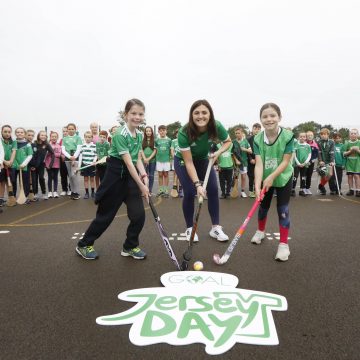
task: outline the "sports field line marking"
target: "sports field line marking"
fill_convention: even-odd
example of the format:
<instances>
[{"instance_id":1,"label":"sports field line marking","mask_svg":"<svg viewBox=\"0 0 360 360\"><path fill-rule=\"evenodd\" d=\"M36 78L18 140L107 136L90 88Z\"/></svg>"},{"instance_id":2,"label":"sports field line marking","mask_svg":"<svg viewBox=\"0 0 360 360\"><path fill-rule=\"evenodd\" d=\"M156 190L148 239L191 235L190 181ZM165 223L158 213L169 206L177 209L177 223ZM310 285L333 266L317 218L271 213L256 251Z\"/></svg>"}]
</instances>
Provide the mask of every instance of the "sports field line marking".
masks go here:
<instances>
[{"instance_id":1,"label":"sports field line marking","mask_svg":"<svg viewBox=\"0 0 360 360\"><path fill-rule=\"evenodd\" d=\"M2 230L1 232L0 230L0 234L6 234L10 232L9 230Z\"/></svg>"},{"instance_id":2,"label":"sports field line marking","mask_svg":"<svg viewBox=\"0 0 360 360\"><path fill-rule=\"evenodd\" d=\"M68 200L68 201L53 206L37 212L28 216L21 218L9 224L10 225L14 225L19 223L37 216L50 211L57 208L61 207L71 202L72 202L72 200Z\"/></svg>"},{"instance_id":3,"label":"sports field line marking","mask_svg":"<svg viewBox=\"0 0 360 360\"><path fill-rule=\"evenodd\" d=\"M0 228L3 227L39 227L44 226L65 225L82 223L91 222L94 218L82 220L69 221L59 222L46 223L24 224L18 224L18 222L22 221L26 218L24 218L8 224L0 224ZM159 205L162 201L160 197L154 204L155 206ZM127 216L127 213L123 214L122 214L115 216L115 218L119 218ZM31 217L38 215L41 213L45 212L45 210L42 211L32 215ZM149 207L145 207L145 211L149 210L150 208ZM69 200L69 201L65 203L72 202L72 200ZM57 205L58 206L62 204Z\"/></svg>"}]
</instances>

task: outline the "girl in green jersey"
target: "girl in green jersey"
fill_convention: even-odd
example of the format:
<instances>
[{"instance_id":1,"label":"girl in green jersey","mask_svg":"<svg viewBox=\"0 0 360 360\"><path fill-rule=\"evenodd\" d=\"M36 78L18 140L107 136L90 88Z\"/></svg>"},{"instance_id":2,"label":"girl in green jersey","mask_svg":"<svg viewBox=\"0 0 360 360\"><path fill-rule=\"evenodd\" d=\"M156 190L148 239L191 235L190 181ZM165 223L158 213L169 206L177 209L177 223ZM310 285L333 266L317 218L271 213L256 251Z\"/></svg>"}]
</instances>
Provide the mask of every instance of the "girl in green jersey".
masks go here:
<instances>
[{"instance_id":1,"label":"girl in green jersey","mask_svg":"<svg viewBox=\"0 0 360 360\"><path fill-rule=\"evenodd\" d=\"M359 133L357 129L350 129L349 134L350 140L346 141L343 149L344 153L343 154L346 159L346 163L345 167L348 178L349 190L346 195L350 196L356 194L357 197L360 197L360 146Z\"/></svg>"},{"instance_id":2,"label":"girl in green jersey","mask_svg":"<svg viewBox=\"0 0 360 360\"><path fill-rule=\"evenodd\" d=\"M277 198L277 210L279 219L280 241L275 259L282 261L287 261L290 254L288 243L288 234L290 225L289 210L289 203L292 185L292 179L293 169L291 161L293 150L293 132L278 126L281 119L281 110L276 104L270 103L263 105L260 111L260 119L265 131L260 132L254 139L254 152L256 157L255 174L255 191L257 199L260 199L261 188L266 188L266 193L260 205L258 215L258 229L250 242L260 245L265 236L265 228L267 217L274 191L276 188Z\"/></svg>"}]
</instances>

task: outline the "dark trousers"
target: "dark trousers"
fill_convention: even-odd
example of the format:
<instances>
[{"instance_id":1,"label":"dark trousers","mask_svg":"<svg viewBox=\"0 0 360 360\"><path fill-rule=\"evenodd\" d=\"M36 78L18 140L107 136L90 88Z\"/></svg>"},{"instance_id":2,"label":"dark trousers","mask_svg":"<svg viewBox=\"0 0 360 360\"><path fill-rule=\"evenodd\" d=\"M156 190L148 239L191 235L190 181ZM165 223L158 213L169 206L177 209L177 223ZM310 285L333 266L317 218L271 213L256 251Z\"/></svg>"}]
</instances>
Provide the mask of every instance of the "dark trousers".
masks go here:
<instances>
[{"instance_id":1,"label":"dark trousers","mask_svg":"<svg viewBox=\"0 0 360 360\"><path fill-rule=\"evenodd\" d=\"M249 190L250 192L254 192L255 191L254 186L254 176L255 164L251 164L249 161L248 165L248 169L247 173L249 181Z\"/></svg>"},{"instance_id":2,"label":"dark trousers","mask_svg":"<svg viewBox=\"0 0 360 360\"><path fill-rule=\"evenodd\" d=\"M40 186L42 194L45 194L46 192L45 179L44 175L45 171L45 164L41 164L40 166L35 168L35 170L30 171L33 191L35 195L38 193L39 187L38 185L40 184Z\"/></svg>"},{"instance_id":3,"label":"dark trousers","mask_svg":"<svg viewBox=\"0 0 360 360\"><path fill-rule=\"evenodd\" d=\"M29 171L26 171L22 170L22 177L24 192L26 197L28 196L30 187L29 184ZM16 196L17 188L17 179L20 172L20 171L15 169L11 169L10 174L10 176L13 188L13 192L14 196Z\"/></svg>"},{"instance_id":4,"label":"dark trousers","mask_svg":"<svg viewBox=\"0 0 360 360\"><path fill-rule=\"evenodd\" d=\"M47 169L48 179L48 191L50 192L55 191L53 192L57 192L58 184L58 178L59 168L53 168L51 169Z\"/></svg>"},{"instance_id":5,"label":"dark trousers","mask_svg":"<svg viewBox=\"0 0 360 360\"><path fill-rule=\"evenodd\" d=\"M66 192L68 191L68 173L67 168L65 163L66 162L61 159L60 164L60 174L61 180L62 190Z\"/></svg>"},{"instance_id":6,"label":"dark trousers","mask_svg":"<svg viewBox=\"0 0 360 360\"><path fill-rule=\"evenodd\" d=\"M143 202L139 188L128 172L124 162L116 158L110 157L107 163L106 172L103 180L100 185L96 194L95 200L98 204L96 216L85 233L83 239L78 242L78 246L82 247L87 246L92 246L96 240L100 237L112 222L120 206L125 202L127 209L127 213L130 223L127 229L126 239L123 245L124 249L127 250L137 247L139 244L139 235L145 223L145 212Z\"/></svg>"},{"instance_id":7,"label":"dark trousers","mask_svg":"<svg viewBox=\"0 0 360 360\"><path fill-rule=\"evenodd\" d=\"M97 165L96 168L96 175L99 176L100 182L102 182L106 171L106 165Z\"/></svg>"},{"instance_id":8,"label":"dark trousers","mask_svg":"<svg viewBox=\"0 0 360 360\"><path fill-rule=\"evenodd\" d=\"M306 184L306 180L307 168L305 167L299 168L301 167L295 166L294 169L294 175L292 185L292 189L294 189L296 188L297 180L300 173L300 187L301 189L305 189Z\"/></svg>"},{"instance_id":9,"label":"dark trousers","mask_svg":"<svg viewBox=\"0 0 360 360\"><path fill-rule=\"evenodd\" d=\"M274 192L275 188L276 189L277 201L277 207L280 207L289 204L291 192L292 184L292 179L290 178L287 184L283 187L271 187L266 193L261 203L260 204L260 208L267 209L271 208L270 207Z\"/></svg>"},{"instance_id":10,"label":"dark trousers","mask_svg":"<svg viewBox=\"0 0 360 360\"><path fill-rule=\"evenodd\" d=\"M335 169L338 181L339 189L341 191L342 178L343 174L343 168L340 166L335 166ZM330 191L337 192L338 190L336 182L335 174L333 174L329 180L329 185Z\"/></svg>"},{"instance_id":11,"label":"dark trousers","mask_svg":"<svg viewBox=\"0 0 360 360\"><path fill-rule=\"evenodd\" d=\"M145 165L145 169L149 179L149 191L152 192L154 181L154 176L156 168L156 162L150 162L149 164Z\"/></svg>"},{"instance_id":12,"label":"dark trousers","mask_svg":"<svg viewBox=\"0 0 360 360\"><path fill-rule=\"evenodd\" d=\"M305 185L306 189L310 189L311 187L311 181L314 170L314 166L316 164L313 162L311 162L309 166L307 168L306 172L306 176Z\"/></svg>"},{"instance_id":13,"label":"dark trousers","mask_svg":"<svg viewBox=\"0 0 360 360\"><path fill-rule=\"evenodd\" d=\"M232 184L233 168L219 168L219 178L220 188L223 195L229 195L230 193Z\"/></svg>"}]
</instances>

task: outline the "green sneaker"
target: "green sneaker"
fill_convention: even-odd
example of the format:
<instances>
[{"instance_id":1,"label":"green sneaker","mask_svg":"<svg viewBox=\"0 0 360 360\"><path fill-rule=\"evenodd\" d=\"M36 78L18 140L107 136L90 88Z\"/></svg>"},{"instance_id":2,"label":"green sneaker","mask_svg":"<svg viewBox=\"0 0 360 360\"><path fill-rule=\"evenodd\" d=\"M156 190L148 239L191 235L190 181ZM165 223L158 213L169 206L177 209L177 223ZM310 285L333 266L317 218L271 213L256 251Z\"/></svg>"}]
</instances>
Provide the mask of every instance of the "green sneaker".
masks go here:
<instances>
[{"instance_id":1,"label":"green sneaker","mask_svg":"<svg viewBox=\"0 0 360 360\"><path fill-rule=\"evenodd\" d=\"M251 198L255 198L256 197L255 192L249 192L249 197Z\"/></svg>"},{"instance_id":2,"label":"green sneaker","mask_svg":"<svg viewBox=\"0 0 360 360\"><path fill-rule=\"evenodd\" d=\"M76 250L77 254L87 260L93 260L98 258L98 254L92 246L81 247L77 246L75 250Z\"/></svg>"},{"instance_id":3,"label":"green sneaker","mask_svg":"<svg viewBox=\"0 0 360 360\"><path fill-rule=\"evenodd\" d=\"M156 197L160 197L165 193L161 190L159 190L156 196Z\"/></svg>"},{"instance_id":4,"label":"green sneaker","mask_svg":"<svg viewBox=\"0 0 360 360\"><path fill-rule=\"evenodd\" d=\"M135 259L141 260L145 258L147 254L142 250L138 247L135 248L127 250L123 248L121 252L121 255L125 257L131 256L132 257Z\"/></svg>"}]
</instances>

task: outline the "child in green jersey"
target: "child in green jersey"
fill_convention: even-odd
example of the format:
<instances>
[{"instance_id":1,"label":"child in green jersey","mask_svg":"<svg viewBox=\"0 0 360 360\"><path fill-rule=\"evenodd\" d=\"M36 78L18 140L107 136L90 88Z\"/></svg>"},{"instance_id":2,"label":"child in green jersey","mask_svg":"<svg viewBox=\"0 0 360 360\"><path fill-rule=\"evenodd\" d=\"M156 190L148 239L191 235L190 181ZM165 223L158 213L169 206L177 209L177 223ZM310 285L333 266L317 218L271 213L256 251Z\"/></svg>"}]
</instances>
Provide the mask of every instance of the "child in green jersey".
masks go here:
<instances>
[{"instance_id":1,"label":"child in green jersey","mask_svg":"<svg viewBox=\"0 0 360 360\"><path fill-rule=\"evenodd\" d=\"M174 161L175 153L179 151L178 141L177 137L179 129L176 129L173 135L174 137L171 142L171 149L170 147L171 153L171 160L172 158L171 168L174 172L173 177L173 189L177 191L178 193L178 197L183 197L182 188L182 187L176 174L174 167Z\"/></svg>"},{"instance_id":2,"label":"child in green jersey","mask_svg":"<svg viewBox=\"0 0 360 360\"><path fill-rule=\"evenodd\" d=\"M232 184L233 172L233 166L232 150L233 144L231 144L229 148L221 154L218 158L219 180L221 192L220 198L223 199L229 198ZM220 149L223 143L217 144L217 149Z\"/></svg>"},{"instance_id":3,"label":"child in green jersey","mask_svg":"<svg viewBox=\"0 0 360 360\"><path fill-rule=\"evenodd\" d=\"M335 143L335 149L334 147L335 155L335 165L334 169L333 174L329 181L330 193L332 195L339 195L339 190L341 196L341 188L342 182L343 170L345 166L345 159L343 155L343 149L344 145L342 141L342 137L341 135L337 133L338 134L334 134L333 139Z\"/></svg>"},{"instance_id":4,"label":"child in green jersey","mask_svg":"<svg viewBox=\"0 0 360 360\"><path fill-rule=\"evenodd\" d=\"M310 145L306 141L306 133L302 131L299 135L298 140L295 145L294 158L294 174L292 186L292 191L291 195L295 197L295 191L297 180L300 173L300 187L299 196L305 196L308 194L305 192L306 180L306 170L310 163L311 157L311 153L312 153Z\"/></svg>"},{"instance_id":5,"label":"child in green jersey","mask_svg":"<svg viewBox=\"0 0 360 360\"><path fill-rule=\"evenodd\" d=\"M277 195L277 209L279 221L280 237L280 241L275 259L282 261L287 261L290 254L288 243L288 236L290 224L289 209L289 203L292 184L292 179L293 169L291 161L293 150L293 133L290 131L279 126L281 119L281 112L279 107L273 103L268 103L263 105L260 111L260 118L264 131L260 132L254 139L254 152L256 156L255 175L255 191L257 199L260 200L261 188L265 188L266 192L264 197L260 205L258 215L258 229L250 242L260 245L265 236L265 229L268 213L275 188Z\"/></svg>"},{"instance_id":6,"label":"child in green jersey","mask_svg":"<svg viewBox=\"0 0 360 360\"><path fill-rule=\"evenodd\" d=\"M157 151L156 156L156 170L158 173L159 186L159 190L157 196L169 197L168 187L169 183L170 159L171 139L167 137L167 129L165 125L160 125L158 129L159 137L155 141L155 146Z\"/></svg>"},{"instance_id":7,"label":"child in green jersey","mask_svg":"<svg viewBox=\"0 0 360 360\"><path fill-rule=\"evenodd\" d=\"M12 129L10 125L3 125L1 131L1 143L3 147L4 151L3 165L0 172L0 207L5 205L6 201L4 199L5 187L7 184L7 172L11 169L16 155L17 145L16 141L13 141L11 137Z\"/></svg>"},{"instance_id":8,"label":"child in green jersey","mask_svg":"<svg viewBox=\"0 0 360 360\"><path fill-rule=\"evenodd\" d=\"M76 133L76 125L73 123L69 123L67 126L68 134L63 138L62 143L62 152L64 155L66 160L65 161L69 178L69 181L71 189L71 199L76 200L80 199L79 188L79 180L76 171L78 167L78 158L80 154L81 150L82 142L81 138Z\"/></svg>"},{"instance_id":9,"label":"child in green jersey","mask_svg":"<svg viewBox=\"0 0 360 360\"><path fill-rule=\"evenodd\" d=\"M346 159L346 163L345 167L348 178L349 190L345 195L351 196L355 194L358 197L360 197L360 146L359 133L357 129L351 129L349 132L349 140L344 144L343 153Z\"/></svg>"},{"instance_id":10,"label":"child in green jersey","mask_svg":"<svg viewBox=\"0 0 360 360\"><path fill-rule=\"evenodd\" d=\"M126 124L118 129L112 138L111 146L105 175L95 196L95 202L98 206L96 217L92 222L86 231L83 238L79 241L75 251L85 259L90 260L96 259L99 256L93 247L95 240L101 236L111 223L123 202L127 204L127 212L130 223L127 229L126 238L120 255L127 257L129 256L135 259L143 259L147 256L143 250L139 248L139 236L145 221L145 211L142 196L148 199L149 194L148 183L148 178L141 159L142 134L137 128L144 122L145 110L144 104L139 99L132 99L127 102L123 115Z\"/></svg>"},{"instance_id":11,"label":"child in green jersey","mask_svg":"<svg viewBox=\"0 0 360 360\"><path fill-rule=\"evenodd\" d=\"M110 143L107 141L108 137L108 132L104 130L103 130L99 132L99 140L96 144L96 150L97 156L99 160L106 156L107 158L110 147ZM106 167L106 163L96 164L96 173L99 178L99 182L100 184L103 179L105 174Z\"/></svg>"},{"instance_id":12,"label":"child in green jersey","mask_svg":"<svg viewBox=\"0 0 360 360\"><path fill-rule=\"evenodd\" d=\"M149 180L149 188L151 194L154 182L154 177L156 166L156 153L157 151L155 147L154 133L152 127L148 126L144 129L144 136L142 146L142 150L141 154L146 172L148 176Z\"/></svg>"}]
</instances>

